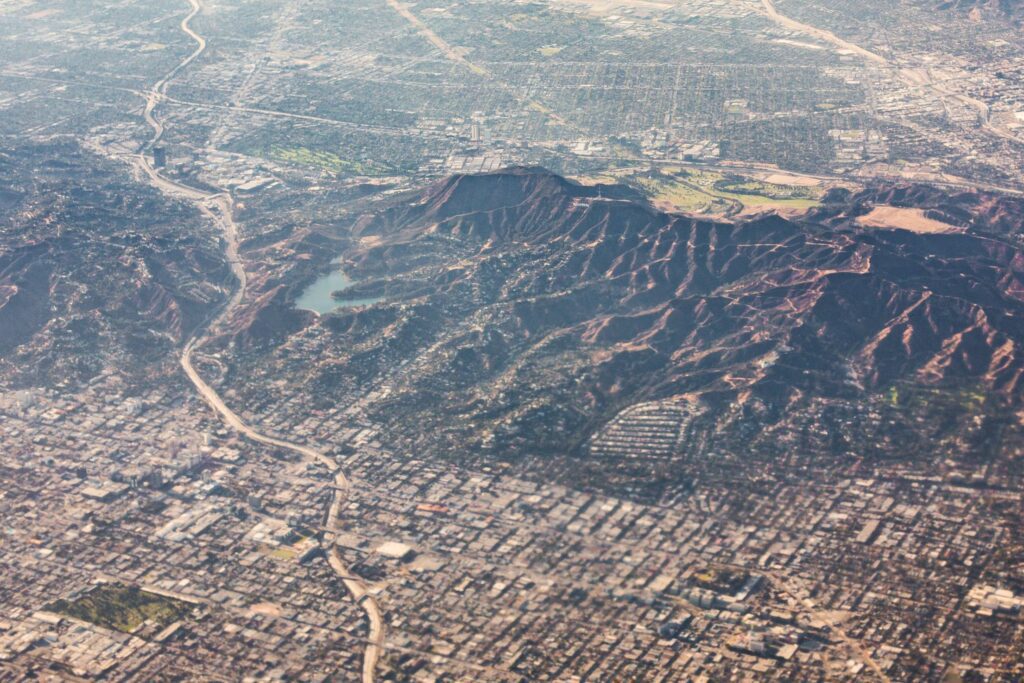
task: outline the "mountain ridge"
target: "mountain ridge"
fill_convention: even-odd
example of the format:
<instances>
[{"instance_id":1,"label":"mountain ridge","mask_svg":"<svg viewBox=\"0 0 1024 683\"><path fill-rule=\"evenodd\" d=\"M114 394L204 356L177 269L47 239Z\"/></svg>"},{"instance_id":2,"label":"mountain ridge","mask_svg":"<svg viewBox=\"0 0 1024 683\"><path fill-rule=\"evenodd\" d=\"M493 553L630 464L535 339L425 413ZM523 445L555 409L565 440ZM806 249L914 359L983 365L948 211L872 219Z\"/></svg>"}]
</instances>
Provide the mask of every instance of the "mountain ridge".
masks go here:
<instances>
[{"instance_id":1,"label":"mountain ridge","mask_svg":"<svg viewBox=\"0 0 1024 683\"><path fill-rule=\"evenodd\" d=\"M1017 233L1008 220L990 235L979 232L982 218L967 214L991 208L987 200L959 200L966 228L958 232L927 234L859 226L855 221L872 203L897 202L942 208L937 193L874 187L794 218L768 214L728 221L661 212L629 188L583 186L538 169L514 169L489 174L452 176L356 219L340 262L358 284L345 295L383 297L383 302L367 308L342 309L320 319L334 340L329 362L309 370L305 379L327 401L338 382L373 383L397 366L408 368L374 418L395 426L395 439L418 451L440 454L460 443L485 453L574 452L620 410L636 403L686 397L716 406L763 404L777 417L817 400L856 402L898 386L985 390L1000 406L1019 406L1024 395L1023 257L1008 238ZM400 417L416 410L419 433L400 436Z\"/></svg>"}]
</instances>

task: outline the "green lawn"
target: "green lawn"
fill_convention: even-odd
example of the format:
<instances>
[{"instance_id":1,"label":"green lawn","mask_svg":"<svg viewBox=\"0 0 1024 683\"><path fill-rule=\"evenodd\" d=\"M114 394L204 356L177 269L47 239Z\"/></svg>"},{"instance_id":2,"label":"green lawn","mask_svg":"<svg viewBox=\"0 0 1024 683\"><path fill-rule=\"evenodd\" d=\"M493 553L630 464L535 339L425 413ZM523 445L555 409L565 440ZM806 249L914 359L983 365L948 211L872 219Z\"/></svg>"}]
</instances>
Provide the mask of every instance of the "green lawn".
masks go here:
<instances>
[{"instance_id":1,"label":"green lawn","mask_svg":"<svg viewBox=\"0 0 1024 683\"><path fill-rule=\"evenodd\" d=\"M376 162L346 159L330 151L310 149L306 147L283 147L275 145L261 155L267 158L283 162L318 168L334 173L339 173L368 176L379 176L391 174L394 170L384 164Z\"/></svg>"},{"instance_id":2,"label":"green lawn","mask_svg":"<svg viewBox=\"0 0 1024 683\"><path fill-rule=\"evenodd\" d=\"M708 170L686 169L680 171L677 175L682 182L696 188L707 195L724 202L734 202L746 207L783 207L805 209L819 205L819 199L823 191L821 188L783 185L778 185L748 178L742 178Z\"/></svg>"},{"instance_id":3,"label":"green lawn","mask_svg":"<svg viewBox=\"0 0 1024 683\"><path fill-rule=\"evenodd\" d=\"M715 201L715 198L680 181L661 175L650 177L639 175L631 178L654 202L663 202L671 205L677 210L686 212L701 213L709 211Z\"/></svg>"},{"instance_id":4,"label":"green lawn","mask_svg":"<svg viewBox=\"0 0 1024 683\"><path fill-rule=\"evenodd\" d=\"M808 208L818 205L822 190L817 187L808 187L784 185L779 185L758 180L736 179L724 178L713 183L713 190L722 196L736 199L747 206L766 205L785 206L799 208Z\"/></svg>"},{"instance_id":5,"label":"green lawn","mask_svg":"<svg viewBox=\"0 0 1024 683\"><path fill-rule=\"evenodd\" d=\"M99 584L87 593L71 601L60 599L46 608L50 611L85 621L107 628L124 632L132 632L146 620L151 620L162 626L169 624L189 614L193 607L190 603L143 590L137 587L118 584Z\"/></svg>"}]
</instances>

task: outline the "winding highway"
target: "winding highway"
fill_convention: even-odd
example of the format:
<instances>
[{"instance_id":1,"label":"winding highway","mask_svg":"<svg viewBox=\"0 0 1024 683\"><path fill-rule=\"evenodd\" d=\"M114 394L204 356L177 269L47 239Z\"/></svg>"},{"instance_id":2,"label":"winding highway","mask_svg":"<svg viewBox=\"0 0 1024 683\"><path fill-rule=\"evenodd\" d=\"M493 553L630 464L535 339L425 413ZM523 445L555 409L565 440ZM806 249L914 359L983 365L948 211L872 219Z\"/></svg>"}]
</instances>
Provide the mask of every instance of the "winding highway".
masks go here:
<instances>
[{"instance_id":1,"label":"winding highway","mask_svg":"<svg viewBox=\"0 0 1024 683\"><path fill-rule=\"evenodd\" d=\"M166 177L152 164L147 153L162 139L164 127L154 114L155 107L164 99L168 83L185 68L202 55L206 48L206 40L191 28L190 22L201 10L200 0L188 0L191 8L180 24L180 29L196 43L196 49L153 85L145 97L144 117L154 134L139 154L134 157L134 165L153 185L164 192L193 202L203 214L222 227L226 246L225 255L238 282L231 296L211 318L186 342L180 357L180 365L198 393L228 427L257 443L293 452L307 461L322 464L333 474L334 482L332 498L327 516L327 533L321 541L321 546L330 566L342 582L352 599L365 613L369 628L361 675L362 683L373 683L378 662L383 650L386 631L377 600L369 591L365 583L346 566L336 545L333 530L338 529L341 509L353 486L334 459L312 447L264 434L241 418L203 378L194 366L193 356L210 338L212 334L233 312L241 302L247 286L247 276L238 254L238 227L233 217L234 201L227 191L210 193Z\"/></svg>"}]
</instances>

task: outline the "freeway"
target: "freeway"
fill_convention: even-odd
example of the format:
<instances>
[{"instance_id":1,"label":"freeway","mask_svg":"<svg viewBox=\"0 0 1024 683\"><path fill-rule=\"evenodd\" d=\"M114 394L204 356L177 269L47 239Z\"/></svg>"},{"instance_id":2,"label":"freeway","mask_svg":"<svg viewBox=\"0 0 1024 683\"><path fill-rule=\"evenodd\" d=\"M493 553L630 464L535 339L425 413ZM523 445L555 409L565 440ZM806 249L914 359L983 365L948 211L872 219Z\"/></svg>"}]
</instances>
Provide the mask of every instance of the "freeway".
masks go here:
<instances>
[{"instance_id":1,"label":"freeway","mask_svg":"<svg viewBox=\"0 0 1024 683\"><path fill-rule=\"evenodd\" d=\"M190 22L201 10L200 0L189 0L191 9L179 26L197 45L195 50L157 82L146 95L144 118L153 130L153 135L141 153L134 157L133 162L140 172L157 188L169 194L192 201L203 214L222 227L225 244L225 256L238 283L231 296L220 308L185 344L180 357L180 365L198 393L228 427L257 443L293 452L308 462L316 462L326 467L335 477L328 517L328 531L320 542L331 567L343 583L351 598L365 613L369 627L361 677L363 683L373 683L386 632L377 600L369 591L364 581L348 569L339 553L332 530L338 527L340 510L352 487L350 482L334 459L314 448L263 433L248 423L226 404L217 391L206 382L195 367L193 356L241 303L247 287L247 276L238 254L238 228L233 216L235 202L228 192L222 191L211 194L181 182L165 177L152 165L146 152L161 140L165 128L153 113L157 104L164 98L167 86L174 77L203 54L207 41L190 27Z\"/></svg>"},{"instance_id":2,"label":"freeway","mask_svg":"<svg viewBox=\"0 0 1024 683\"><path fill-rule=\"evenodd\" d=\"M154 130L154 134L147 147L151 147L159 141L163 133L163 125L154 117L153 112L158 103L164 96L169 82L180 72L204 53L206 49L206 40L191 29L190 22L199 12L201 8L198 0L189 0L191 10L182 20L179 26L181 30L197 43L196 49L172 69L153 86L147 95L144 116L147 122Z\"/></svg>"},{"instance_id":3,"label":"freeway","mask_svg":"<svg viewBox=\"0 0 1024 683\"><path fill-rule=\"evenodd\" d=\"M888 63L884 57L837 37L834 33L806 24L797 21L778 12L772 0L762 0L765 12L772 21L788 29L806 34L833 45L840 49L853 53L867 60L884 65Z\"/></svg>"},{"instance_id":4,"label":"freeway","mask_svg":"<svg viewBox=\"0 0 1024 683\"><path fill-rule=\"evenodd\" d=\"M981 128L987 133L1016 143L1021 141L1014 133L993 123L989 106L982 101L951 89L943 83L936 82L928 69L897 68L897 76L910 88L922 88L930 90L941 100L951 99L977 111L981 124ZM777 10L774 0L762 0L763 9L768 18L783 27L815 38L881 66L894 66L890 60L876 53L841 38L830 31L801 22L782 14Z\"/></svg>"}]
</instances>

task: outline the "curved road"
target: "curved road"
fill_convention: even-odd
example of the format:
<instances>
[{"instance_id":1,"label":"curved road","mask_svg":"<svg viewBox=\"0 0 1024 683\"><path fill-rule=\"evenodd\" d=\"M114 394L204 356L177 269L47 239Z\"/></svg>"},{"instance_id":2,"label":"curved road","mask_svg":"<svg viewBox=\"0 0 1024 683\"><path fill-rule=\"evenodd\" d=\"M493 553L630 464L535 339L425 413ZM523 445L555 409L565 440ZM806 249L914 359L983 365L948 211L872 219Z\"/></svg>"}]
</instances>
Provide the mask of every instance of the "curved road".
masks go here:
<instances>
[{"instance_id":1,"label":"curved road","mask_svg":"<svg viewBox=\"0 0 1024 683\"><path fill-rule=\"evenodd\" d=\"M233 217L234 201L228 192L209 194L189 185L167 178L152 166L146 153L161 139L165 128L153 113L156 106L164 97L169 82L182 70L198 58L206 49L206 40L190 28L190 21L202 10L198 0L189 0L192 9L179 26L197 45L196 49L155 84L146 95L144 118L153 130L153 135L141 153L135 157L135 166L160 190L193 201L204 214L222 226L226 243L225 254L238 283L230 298L207 324L201 327L185 345L179 363L197 391L226 425L255 442L293 452L309 462L317 462L325 466L334 476L333 496L328 513L327 527L330 531L338 527L341 508L352 485L334 459L313 448L262 433L242 419L201 376L194 366L192 355L210 339L212 331L228 318L242 300L247 286L247 277L238 255L238 229ZM362 683L373 683L385 636L383 619L376 598L369 593L366 584L345 565L332 536L329 532L320 543L330 566L341 580L353 600L365 613L370 627L363 659Z\"/></svg>"},{"instance_id":2,"label":"curved road","mask_svg":"<svg viewBox=\"0 0 1024 683\"><path fill-rule=\"evenodd\" d=\"M182 20L179 28L198 44L196 49L155 84L147 95L144 116L147 122L154 130L154 136L147 145L147 148L151 147L161 139L163 132L163 126L153 115L153 111L158 103L164 97L168 83L181 71L201 55L206 49L206 40L190 28L190 21L202 10L198 0L189 0L191 11Z\"/></svg>"}]
</instances>

